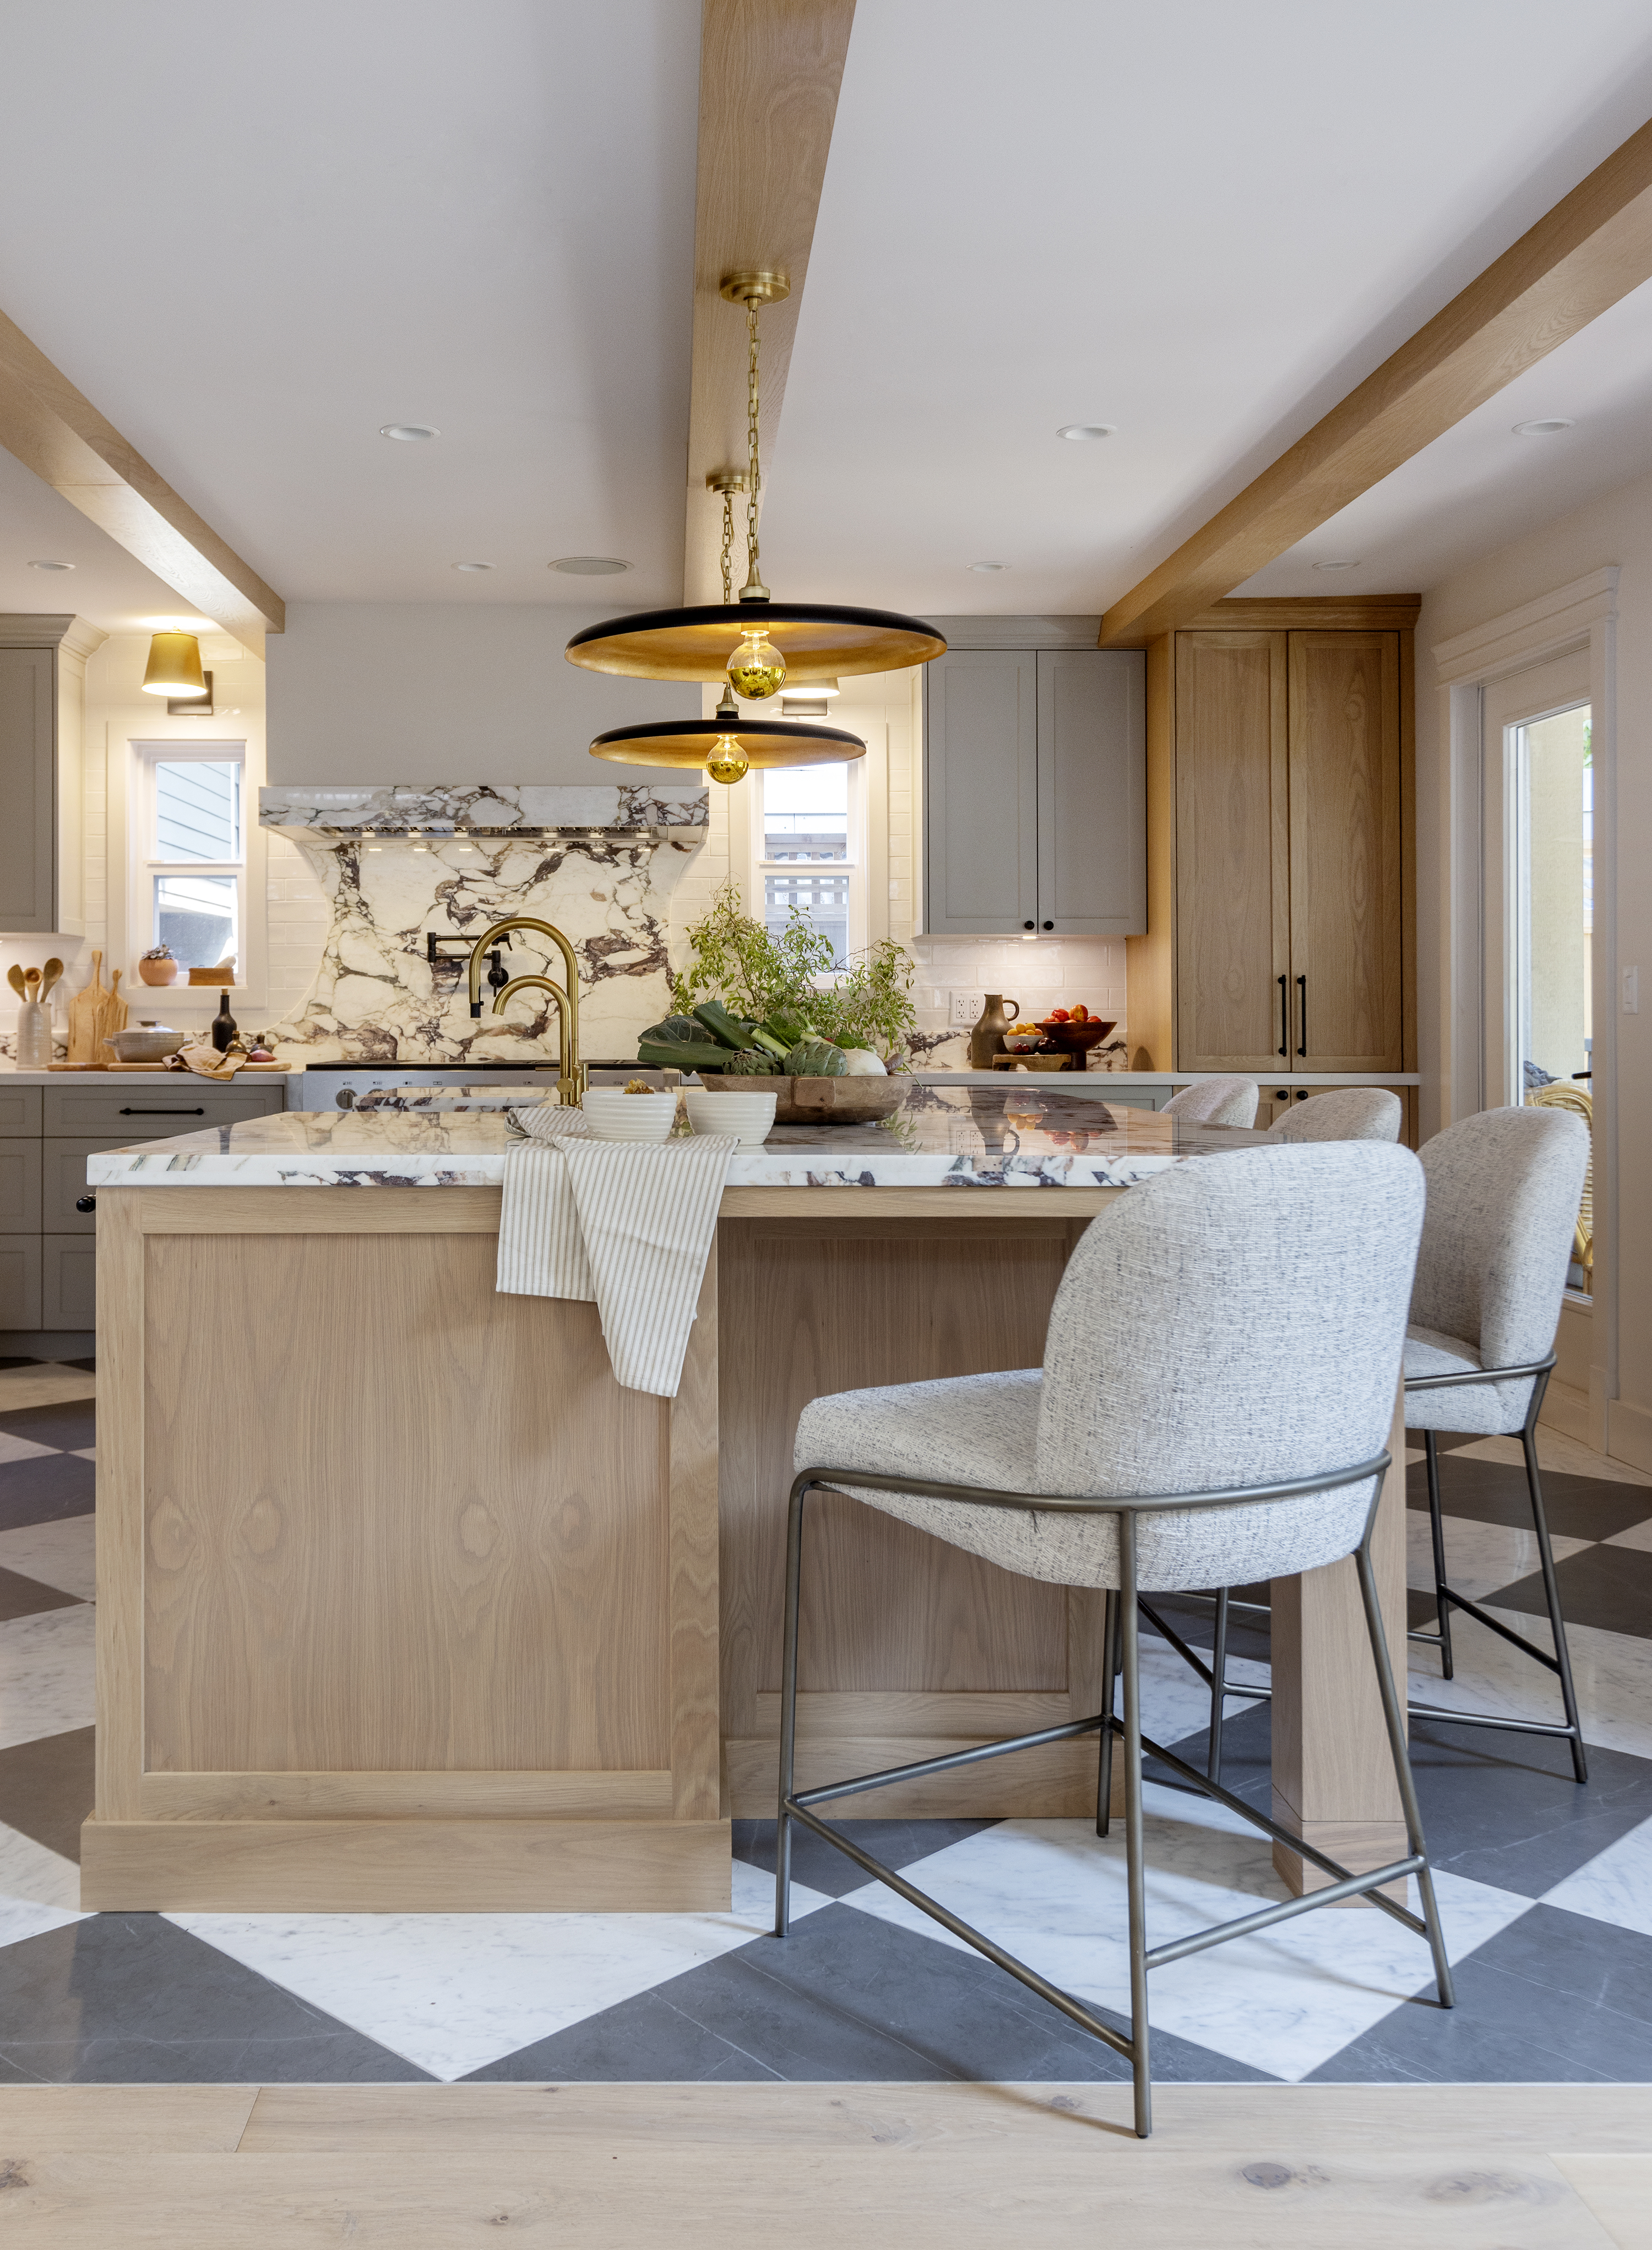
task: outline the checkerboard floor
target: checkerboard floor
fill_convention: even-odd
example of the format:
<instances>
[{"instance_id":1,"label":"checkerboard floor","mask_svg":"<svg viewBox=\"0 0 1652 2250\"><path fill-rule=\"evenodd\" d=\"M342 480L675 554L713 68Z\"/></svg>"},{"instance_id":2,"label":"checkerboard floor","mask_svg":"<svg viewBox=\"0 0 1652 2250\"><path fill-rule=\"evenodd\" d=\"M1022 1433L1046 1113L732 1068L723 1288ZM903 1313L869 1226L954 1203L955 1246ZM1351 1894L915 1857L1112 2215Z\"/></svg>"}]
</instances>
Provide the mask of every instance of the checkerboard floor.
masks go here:
<instances>
[{"instance_id":1,"label":"checkerboard floor","mask_svg":"<svg viewBox=\"0 0 1652 2250\"><path fill-rule=\"evenodd\" d=\"M78 1905L79 1829L93 1798L93 1364L0 1361L0 2081L1104 2079L1123 2075L1122 2061L812 1839L799 1840L794 1935L771 1938L772 1826L736 1824L733 1911L697 1915L82 1915ZM1545 1432L1540 1441L1592 1773L1579 1789L1558 1744L1418 1722L1413 1751L1459 1990L1455 2012L1431 2005L1427 1950L1381 1915L1328 1910L1155 1973L1155 2073L1165 2080L1652 2081L1652 1481ZM870 1846L1070 1990L1115 2013L1125 2004L1122 1847L1082 1822L916 1820L857 1824ZM1282 1895L1261 1839L1199 1799L1151 1784L1149 1922L1156 1941ZM1463 1589L1527 1632L1542 1607L1515 1444L1454 1441L1441 1473L1453 1574ZM1427 1652L1414 1651L1414 1695L1549 1717L1552 1678L1469 1620L1457 1622L1458 1680L1446 1687ZM1203 1763L1202 1691L1162 1641L1144 1640L1149 1731ZM1268 1793L1267 1706L1235 1696L1227 1724L1228 1784L1261 1804ZM1412 1465L1413 1585L1431 1585L1420 1464ZM1240 1628L1234 1676L1266 1679L1266 1639ZM1413 1623L1432 1623L1432 1598L1415 1593Z\"/></svg>"}]
</instances>

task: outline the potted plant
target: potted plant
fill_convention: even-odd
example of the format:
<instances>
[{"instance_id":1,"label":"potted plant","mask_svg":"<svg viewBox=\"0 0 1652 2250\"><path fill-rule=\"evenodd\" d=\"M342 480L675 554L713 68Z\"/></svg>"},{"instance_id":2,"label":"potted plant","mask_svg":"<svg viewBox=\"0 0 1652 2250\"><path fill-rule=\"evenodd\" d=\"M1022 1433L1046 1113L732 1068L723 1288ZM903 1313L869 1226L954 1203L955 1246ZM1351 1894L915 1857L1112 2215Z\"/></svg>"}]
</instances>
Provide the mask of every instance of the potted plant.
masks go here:
<instances>
[{"instance_id":1,"label":"potted plant","mask_svg":"<svg viewBox=\"0 0 1652 2250\"><path fill-rule=\"evenodd\" d=\"M152 948L142 956L138 963L140 979L147 985L156 987L171 985L176 979L177 964L168 945L161 943Z\"/></svg>"},{"instance_id":2,"label":"potted plant","mask_svg":"<svg viewBox=\"0 0 1652 2250\"><path fill-rule=\"evenodd\" d=\"M882 941L841 966L836 962L830 939L814 928L800 908L791 908L787 926L777 933L745 913L739 888L731 879L717 891L705 916L688 932L689 952L670 985L673 1014L687 1017L702 1002L720 1001L731 1016L764 1021L774 1017L806 1023L812 1033L840 1049L875 1053L890 1071L905 1068L905 1039L917 1020L910 993L916 967L906 949L892 940Z\"/></svg>"}]
</instances>

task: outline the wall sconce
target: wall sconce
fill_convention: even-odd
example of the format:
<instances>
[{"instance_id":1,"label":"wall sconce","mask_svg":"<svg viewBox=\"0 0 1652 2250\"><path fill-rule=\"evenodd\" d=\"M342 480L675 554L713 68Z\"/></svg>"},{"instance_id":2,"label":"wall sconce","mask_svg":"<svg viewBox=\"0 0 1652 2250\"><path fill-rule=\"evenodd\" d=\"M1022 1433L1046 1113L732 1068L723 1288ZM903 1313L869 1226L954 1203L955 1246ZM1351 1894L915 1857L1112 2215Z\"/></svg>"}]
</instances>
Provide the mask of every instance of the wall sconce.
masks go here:
<instances>
[{"instance_id":1,"label":"wall sconce","mask_svg":"<svg viewBox=\"0 0 1652 2250\"><path fill-rule=\"evenodd\" d=\"M174 698L202 698L206 693L206 683L202 666L198 639L194 633L175 631L153 634L142 687L143 692Z\"/></svg>"}]
</instances>

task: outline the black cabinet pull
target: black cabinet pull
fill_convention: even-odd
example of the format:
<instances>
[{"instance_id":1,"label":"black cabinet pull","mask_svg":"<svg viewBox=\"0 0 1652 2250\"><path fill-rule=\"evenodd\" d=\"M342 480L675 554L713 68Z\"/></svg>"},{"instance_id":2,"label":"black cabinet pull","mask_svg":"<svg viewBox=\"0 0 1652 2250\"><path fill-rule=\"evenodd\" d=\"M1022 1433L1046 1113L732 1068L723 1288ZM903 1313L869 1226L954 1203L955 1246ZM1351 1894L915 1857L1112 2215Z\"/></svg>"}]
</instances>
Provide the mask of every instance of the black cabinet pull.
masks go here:
<instances>
[{"instance_id":1,"label":"black cabinet pull","mask_svg":"<svg viewBox=\"0 0 1652 2250\"><path fill-rule=\"evenodd\" d=\"M1031 930L1035 928L1035 924L1033 920L1029 919L1025 921L1023 926L1025 929Z\"/></svg>"},{"instance_id":2,"label":"black cabinet pull","mask_svg":"<svg viewBox=\"0 0 1652 2250\"><path fill-rule=\"evenodd\" d=\"M1287 976L1282 973L1277 979L1280 991L1281 1028L1282 1042L1277 1050L1279 1056L1289 1057L1289 994Z\"/></svg>"},{"instance_id":3,"label":"black cabinet pull","mask_svg":"<svg viewBox=\"0 0 1652 2250\"><path fill-rule=\"evenodd\" d=\"M1306 1004L1306 977L1304 973L1296 978L1299 997L1299 1043L1297 1053L1304 1058L1308 1054Z\"/></svg>"},{"instance_id":4,"label":"black cabinet pull","mask_svg":"<svg viewBox=\"0 0 1652 2250\"><path fill-rule=\"evenodd\" d=\"M89 1194L77 1198L75 1207L77 1211L83 1214L90 1214L96 1211L96 1195Z\"/></svg>"},{"instance_id":5,"label":"black cabinet pull","mask_svg":"<svg viewBox=\"0 0 1652 2250\"><path fill-rule=\"evenodd\" d=\"M123 1107L118 1114L126 1116L143 1115L200 1116L205 1114L204 1107L186 1108L149 1108Z\"/></svg>"}]
</instances>

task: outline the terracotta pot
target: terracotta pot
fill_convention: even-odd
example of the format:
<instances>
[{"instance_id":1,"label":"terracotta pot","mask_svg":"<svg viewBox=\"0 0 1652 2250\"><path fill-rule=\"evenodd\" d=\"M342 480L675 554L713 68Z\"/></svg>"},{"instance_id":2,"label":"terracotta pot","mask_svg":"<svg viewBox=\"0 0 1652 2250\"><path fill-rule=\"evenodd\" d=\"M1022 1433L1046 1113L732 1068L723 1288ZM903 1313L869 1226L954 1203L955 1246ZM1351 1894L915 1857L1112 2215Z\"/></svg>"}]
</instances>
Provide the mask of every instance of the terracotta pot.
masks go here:
<instances>
[{"instance_id":1,"label":"terracotta pot","mask_svg":"<svg viewBox=\"0 0 1652 2250\"><path fill-rule=\"evenodd\" d=\"M178 965L174 959L140 959L137 965L140 979L144 984L153 987L169 986L176 980Z\"/></svg>"}]
</instances>

